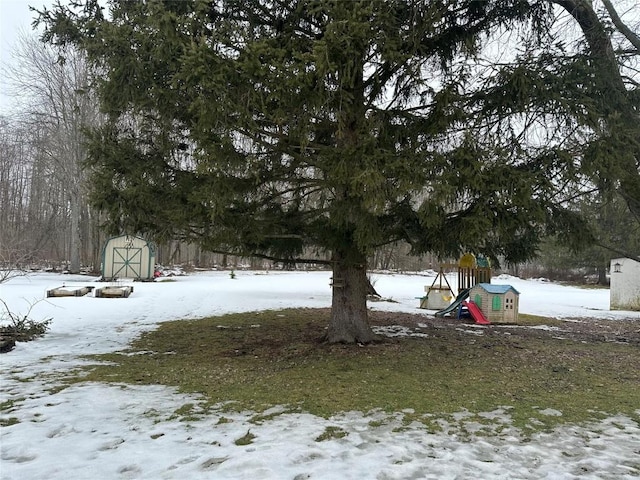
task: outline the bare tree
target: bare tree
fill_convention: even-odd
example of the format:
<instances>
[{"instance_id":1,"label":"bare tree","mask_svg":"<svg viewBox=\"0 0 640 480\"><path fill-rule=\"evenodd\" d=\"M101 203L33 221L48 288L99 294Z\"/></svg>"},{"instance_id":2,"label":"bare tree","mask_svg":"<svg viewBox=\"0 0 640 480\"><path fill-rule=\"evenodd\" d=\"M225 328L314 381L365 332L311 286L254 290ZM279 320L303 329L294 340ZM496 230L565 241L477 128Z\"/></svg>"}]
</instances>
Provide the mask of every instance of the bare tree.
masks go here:
<instances>
[{"instance_id":1,"label":"bare tree","mask_svg":"<svg viewBox=\"0 0 640 480\"><path fill-rule=\"evenodd\" d=\"M633 46L637 50L636 54L640 54L640 36L631 29L622 19L614 6L610 0L602 0L602 4L603 3L612 21L617 29Z\"/></svg>"},{"instance_id":2,"label":"bare tree","mask_svg":"<svg viewBox=\"0 0 640 480\"><path fill-rule=\"evenodd\" d=\"M18 66L10 69L9 74L20 100L21 120L32 133L30 139L35 150L32 160L33 181L30 190L35 206L29 210L33 217L44 202L49 204L49 228L52 220L63 219L56 227L64 231L62 256L69 260L69 269L73 274L80 270L81 259L87 257L92 249L90 243L92 213L89 208L87 197L87 174L83 165L86 155L84 129L100 122L100 115L89 84L90 78L88 67L83 54L68 48L62 51L46 46L33 37L23 35L14 54ZM47 186L46 192L41 189L43 185Z\"/></svg>"},{"instance_id":3,"label":"bare tree","mask_svg":"<svg viewBox=\"0 0 640 480\"><path fill-rule=\"evenodd\" d=\"M640 116L638 108L637 95L640 90L640 36L630 27L628 22L638 22L640 11L636 2L621 1L617 4L629 6L626 15L621 15L609 0L603 0L604 10L596 8L592 0L549 0L568 13L582 33L583 52L588 56L592 68L590 81L594 87L593 92L606 101L599 108L600 131L595 132L611 141L625 134L629 136L622 155L618 155L619 160L616 166L619 180L619 193L624 199L636 220L640 222L640 130Z\"/></svg>"}]
</instances>

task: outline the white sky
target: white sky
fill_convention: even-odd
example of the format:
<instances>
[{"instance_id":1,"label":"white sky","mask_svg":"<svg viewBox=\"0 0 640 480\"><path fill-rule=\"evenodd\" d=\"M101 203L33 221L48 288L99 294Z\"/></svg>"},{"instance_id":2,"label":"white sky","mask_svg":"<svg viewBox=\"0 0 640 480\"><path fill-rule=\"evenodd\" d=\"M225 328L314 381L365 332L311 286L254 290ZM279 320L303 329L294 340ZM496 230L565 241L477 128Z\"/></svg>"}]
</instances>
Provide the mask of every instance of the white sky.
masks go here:
<instances>
[{"instance_id":1,"label":"white sky","mask_svg":"<svg viewBox=\"0 0 640 480\"><path fill-rule=\"evenodd\" d=\"M10 95L9 88L6 78L6 74L2 69L11 64L12 60L12 53L16 48L19 36L21 32L28 35L34 33L31 25L36 14L29 10L29 6L33 6L39 10L44 6L50 7L54 4L54 0L0 0L0 114L7 112L11 107L13 101Z\"/></svg>"}]
</instances>

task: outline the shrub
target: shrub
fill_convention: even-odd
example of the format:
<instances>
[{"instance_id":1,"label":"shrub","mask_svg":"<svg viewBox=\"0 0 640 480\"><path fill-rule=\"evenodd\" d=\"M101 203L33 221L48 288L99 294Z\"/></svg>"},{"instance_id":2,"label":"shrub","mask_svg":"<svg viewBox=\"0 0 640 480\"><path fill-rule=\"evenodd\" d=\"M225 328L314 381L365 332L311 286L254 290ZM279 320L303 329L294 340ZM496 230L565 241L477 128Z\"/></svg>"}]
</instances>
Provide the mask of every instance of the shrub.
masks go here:
<instances>
[{"instance_id":1,"label":"shrub","mask_svg":"<svg viewBox=\"0 0 640 480\"><path fill-rule=\"evenodd\" d=\"M7 305L4 301L0 300L4 306L4 311L0 318L3 322L7 320L9 321L8 325L0 325L0 337L7 337L17 341L30 341L45 334L49 330L52 319L50 318L41 321L37 321L29 318L29 314L34 305L31 305L28 312L24 315L10 311Z\"/></svg>"},{"instance_id":2,"label":"shrub","mask_svg":"<svg viewBox=\"0 0 640 480\"><path fill-rule=\"evenodd\" d=\"M6 337L10 337L17 341L30 341L45 334L50 327L51 319L47 319L40 322L27 318L20 318L22 319L13 320L11 324L0 327L0 336Z\"/></svg>"}]
</instances>

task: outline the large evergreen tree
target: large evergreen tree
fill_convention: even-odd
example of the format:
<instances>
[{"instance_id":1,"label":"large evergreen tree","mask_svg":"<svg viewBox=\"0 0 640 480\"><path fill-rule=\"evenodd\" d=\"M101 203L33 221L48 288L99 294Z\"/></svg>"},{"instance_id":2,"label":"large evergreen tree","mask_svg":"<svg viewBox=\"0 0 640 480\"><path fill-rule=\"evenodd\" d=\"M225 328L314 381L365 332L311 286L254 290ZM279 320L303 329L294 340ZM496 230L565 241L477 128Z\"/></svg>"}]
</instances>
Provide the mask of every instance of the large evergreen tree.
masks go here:
<instances>
[{"instance_id":1,"label":"large evergreen tree","mask_svg":"<svg viewBox=\"0 0 640 480\"><path fill-rule=\"evenodd\" d=\"M78 44L95 63L101 104L111 121L93 134L94 202L109 215L111 229L196 240L209 250L259 256L285 262L319 261L307 252L329 253L333 270L333 305L327 339L332 342L370 342L375 338L368 324L366 307L366 260L375 248L404 239L418 253L429 251L445 256L468 250L517 263L532 256L539 237L558 230L568 235L578 223L557 198L559 177L575 175L565 157L528 149L519 143L519 134L502 119L512 113L521 96L517 88L509 92L491 82L511 83L515 75L477 78L469 61L491 33L517 22L532 22L540 31L548 17L549 3L524 1L313 0L113 1L106 16L96 0L85 0L74 11L62 6L42 13L47 41Z\"/></svg>"}]
</instances>

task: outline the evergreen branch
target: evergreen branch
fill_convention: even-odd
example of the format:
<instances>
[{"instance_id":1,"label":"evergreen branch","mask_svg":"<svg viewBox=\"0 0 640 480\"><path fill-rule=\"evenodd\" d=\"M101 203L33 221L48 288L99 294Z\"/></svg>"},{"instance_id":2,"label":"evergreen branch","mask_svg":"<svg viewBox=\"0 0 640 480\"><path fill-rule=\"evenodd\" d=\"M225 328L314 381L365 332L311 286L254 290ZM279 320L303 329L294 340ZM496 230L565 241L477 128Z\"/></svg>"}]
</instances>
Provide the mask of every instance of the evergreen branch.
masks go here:
<instances>
[{"instance_id":1,"label":"evergreen branch","mask_svg":"<svg viewBox=\"0 0 640 480\"><path fill-rule=\"evenodd\" d=\"M292 263L311 264L332 265L335 263L334 261L321 259L312 259L296 257L294 258L281 258L279 257L256 253L251 253L250 256L267 260L280 263Z\"/></svg>"},{"instance_id":2,"label":"evergreen branch","mask_svg":"<svg viewBox=\"0 0 640 480\"><path fill-rule=\"evenodd\" d=\"M224 255L229 255L243 257L249 257L258 258L271 261L278 263L284 263L288 264L292 263L311 264L332 265L334 262L330 260L320 259L314 259L299 257L284 258L255 252L237 252L218 249L207 249L208 252Z\"/></svg>"},{"instance_id":3,"label":"evergreen branch","mask_svg":"<svg viewBox=\"0 0 640 480\"><path fill-rule=\"evenodd\" d=\"M609 244L607 244L598 240L594 240L594 244L604 249L622 256L623 257L632 259L640 263L640 255L638 255L626 250L618 248Z\"/></svg>"},{"instance_id":4,"label":"evergreen branch","mask_svg":"<svg viewBox=\"0 0 640 480\"><path fill-rule=\"evenodd\" d=\"M269 239L300 239L300 240L304 238L302 235L298 234L271 234L269 235L264 235L264 238Z\"/></svg>"},{"instance_id":5,"label":"evergreen branch","mask_svg":"<svg viewBox=\"0 0 640 480\"><path fill-rule=\"evenodd\" d=\"M632 197L625 191L621 189L619 193L626 203L630 206L635 203L640 203L640 199ZM629 210L635 219L640 226L640 211L635 208L629 208Z\"/></svg>"},{"instance_id":6,"label":"evergreen branch","mask_svg":"<svg viewBox=\"0 0 640 480\"><path fill-rule=\"evenodd\" d=\"M383 247L389 245L395 244L402 241L407 241L408 237L408 233L404 235L399 235L395 237L391 237L385 241L374 244L372 247L375 250Z\"/></svg>"}]
</instances>

